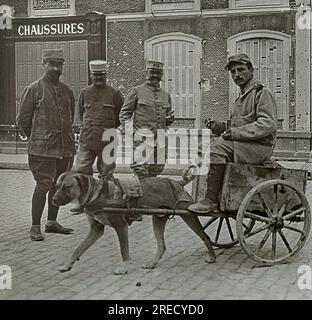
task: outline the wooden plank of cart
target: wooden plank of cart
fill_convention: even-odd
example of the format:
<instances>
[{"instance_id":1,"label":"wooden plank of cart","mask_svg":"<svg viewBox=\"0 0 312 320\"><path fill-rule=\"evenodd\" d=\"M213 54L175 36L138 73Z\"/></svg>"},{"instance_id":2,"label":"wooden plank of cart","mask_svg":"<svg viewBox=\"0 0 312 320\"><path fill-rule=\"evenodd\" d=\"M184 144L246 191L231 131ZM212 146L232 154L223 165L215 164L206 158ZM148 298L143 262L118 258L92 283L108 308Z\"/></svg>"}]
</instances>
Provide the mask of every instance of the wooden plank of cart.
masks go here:
<instances>
[{"instance_id":1,"label":"wooden plank of cart","mask_svg":"<svg viewBox=\"0 0 312 320\"><path fill-rule=\"evenodd\" d=\"M283 168L273 163L265 165L254 165L227 163L222 190L220 194L220 212L212 212L205 215L200 215L200 219L214 246L220 248L229 248L239 243L250 258L263 265L271 265L285 262L299 252L305 243L309 235L311 220L311 212L305 193L307 178L307 171ZM189 215L194 214L186 210L176 210L148 208L137 208L130 211L145 214ZM204 197L206 186L206 176L197 176L193 183L192 194L194 201ZM105 208L104 211L120 213L129 210L117 208Z\"/></svg>"}]
</instances>

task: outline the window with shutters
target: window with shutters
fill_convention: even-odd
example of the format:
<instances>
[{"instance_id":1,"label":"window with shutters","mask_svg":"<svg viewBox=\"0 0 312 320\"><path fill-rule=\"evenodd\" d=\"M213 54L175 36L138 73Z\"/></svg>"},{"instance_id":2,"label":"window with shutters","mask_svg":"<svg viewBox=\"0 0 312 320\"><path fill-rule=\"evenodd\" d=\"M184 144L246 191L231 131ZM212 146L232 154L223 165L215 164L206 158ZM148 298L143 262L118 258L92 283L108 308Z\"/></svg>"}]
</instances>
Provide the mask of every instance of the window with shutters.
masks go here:
<instances>
[{"instance_id":1,"label":"window with shutters","mask_svg":"<svg viewBox=\"0 0 312 320\"><path fill-rule=\"evenodd\" d=\"M255 78L259 79L262 83L270 89L276 99L278 111L278 127L282 130L289 130L289 56L291 55L290 40L290 36L283 33L263 30L264 31L251 31L236 35L228 39L229 54L231 55L237 53L246 53L250 58L253 64ZM239 89L230 78L230 103L231 105L239 93Z\"/></svg>"},{"instance_id":2,"label":"window with shutters","mask_svg":"<svg viewBox=\"0 0 312 320\"><path fill-rule=\"evenodd\" d=\"M229 7L232 9L260 7L266 7L271 6L269 7L276 6L282 6L280 5L288 6L289 4L289 0L230 0L229 3Z\"/></svg>"},{"instance_id":3,"label":"window with shutters","mask_svg":"<svg viewBox=\"0 0 312 320\"><path fill-rule=\"evenodd\" d=\"M75 13L75 0L28 0L28 4L29 16L33 17L48 16L61 16L74 15Z\"/></svg>"},{"instance_id":4,"label":"window with shutters","mask_svg":"<svg viewBox=\"0 0 312 320\"><path fill-rule=\"evenodd\" d=\"M146 0L146 12L164 12L181 11L186 10L184 11L195 10L200 10L200 0Z\"/></svg>"},{"instance_id":5,"label":"window with shutters","mask_svg":"<svg viewBox=\"0 0 312 320\"><path fill-rule=\"evenodd\" d=\"M162 88L170 93L176 118L193 119L197 119L200 106L200 89L199 85L200 77L200 63L202 52L201 39L195 36L179 33L172 33L153 37L145 42L145 58L164 62L164 76L161 84Z\"/></svg>"}]
</instances>

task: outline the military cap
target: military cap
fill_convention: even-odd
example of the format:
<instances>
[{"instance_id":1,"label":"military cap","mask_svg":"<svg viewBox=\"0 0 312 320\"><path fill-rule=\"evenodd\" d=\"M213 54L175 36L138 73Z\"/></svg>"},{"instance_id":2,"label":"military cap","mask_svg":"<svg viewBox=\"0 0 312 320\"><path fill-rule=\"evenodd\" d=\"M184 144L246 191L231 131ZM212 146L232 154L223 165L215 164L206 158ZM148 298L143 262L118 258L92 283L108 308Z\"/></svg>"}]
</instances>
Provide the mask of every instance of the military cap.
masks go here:
<instances>
[{"instance_id":1,"label":"military cap","mask_svg":"<svg viewBox=\"0 0 312 320\"><path fill-rule=\"evenodd\" d=\"M89 67L91 72L104 73L108 72L107 71L107 62L104 60L93 60L89 62Z\"/></svg>"},{"instance_id":2,"label":"military cap","mask_svg":"<svg viewBox=\"0 0 312 320\"><path fill-rule=\"evenodd\" d=\"M250 59L245 53L241 53L239 54L233 55L228 58L228 62L226 66L225 67L226 70L229 70L232 64L235 63L239 63L247 65L248 64L252 64Z\"/></svg>"},{"instance_id":3,"label":"military cap","mask_svg":"<svg viewBox=\"0 0 312 320\"><path fill-rule=\"evenodd\" d=\"M146 60L146 69L151 69L160 70L162 71L164 67L164 63L157 61L148 60L147 62Z\"/></svg>"},{"instance_id":4,"label":"military cap","mask_svg":"<svg viewBox=\"0 0 312 320\"><path fill-rule=\"evenodd\" d=\"M44 49L42 53L42 59L45 61L64 61L64 51L61 49Z\"/></svg>"}]
</instances>

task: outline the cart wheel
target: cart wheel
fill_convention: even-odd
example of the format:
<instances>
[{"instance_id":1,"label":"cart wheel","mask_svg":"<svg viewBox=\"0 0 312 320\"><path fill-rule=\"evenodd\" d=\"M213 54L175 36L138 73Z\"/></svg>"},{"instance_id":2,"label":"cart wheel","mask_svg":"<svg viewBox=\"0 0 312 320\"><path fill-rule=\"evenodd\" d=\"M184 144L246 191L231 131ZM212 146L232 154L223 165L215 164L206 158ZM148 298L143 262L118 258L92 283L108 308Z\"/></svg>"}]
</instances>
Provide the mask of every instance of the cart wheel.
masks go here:
<instances>
[{"instance_id":1,"label":"cart wheel","mask_svg":"<svg viewBox=\"0 0 312 320\"><path fill-rule=\"evenodd\" d=\"M237 215L236 226L237 235L241 246L244 250L254 261L259 262L264 265L271 265L283 262L300 251L307 239L309 234L311 221L311 214L309 205L304 194L290 183L283 180L270 180L258 184L248 192L241 204ZM246 219L250 219L254 220L255 224L253 231L247 234L244 231L243 223ZM257 210L253 209L257 206ZM272 241L268 241L270 237Z\"/></svg>"},{"instance_id":2,"label":"cart wheel","mask_svg":"<svg viewBox=\"0 0 312 320\"><path fill-rule=\"evenodd\" d=\"M229 214L221 213L217 216L209 217L207 222L203 223L203 227L211 239L212 245L218 248L230 248L234 246L239 243L236 233L235 222L237 216ZM245 235L252 231L252 229L255 223L254 219L245 219L243 226Z\"/></svg>"}]
</instances>

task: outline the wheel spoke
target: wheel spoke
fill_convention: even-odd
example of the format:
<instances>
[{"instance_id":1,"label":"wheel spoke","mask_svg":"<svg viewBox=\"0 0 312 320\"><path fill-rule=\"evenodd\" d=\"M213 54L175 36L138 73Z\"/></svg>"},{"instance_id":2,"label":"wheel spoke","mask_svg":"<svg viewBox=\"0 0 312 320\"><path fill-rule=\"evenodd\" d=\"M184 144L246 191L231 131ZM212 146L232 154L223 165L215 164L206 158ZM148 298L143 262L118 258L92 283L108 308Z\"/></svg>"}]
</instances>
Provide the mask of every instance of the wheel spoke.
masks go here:
<instances>
[{"instance_id":1,"label":"wheel spoke","mask_svg":"<svg viewBox=\"0 0 312 320\"><path fill-rule=\"evenodd\" d=\"M271 258L274 259L275 259L276 253L276 231L274 231L276 230L272 231L272 253Z\"/></svg>"},{"instance_id":2,"label":"wheel spoke","mask_svg":"<svg viewBox=\"0 0 312 320\"><path fill-rule=\"evenodd\" d=\"M249 232L246 236L246 239L248 236L248 238L261 232L269 228L269 225L264 225L266 226L263 226L255 230L250 233Z\"/></svg>"},{"instance_id":3,"label":"wheel spoke","mask_svg":"<svg viewBox=\"0 0 312 320\"><path fill-rule=\"evenodd\" d=\"M286 220L290 219L295 216L301 212L305 211L307 209L304 207L302 207L284 216L283 219Z\"/></svg>"},{"instance_id":4,"label":"wheel spoke","mask_svg":"<svg viewBox=\"0 0 312 320\"><path fill-rule=\"evenodd\" d=\"M284 204L280 210L279 210L277 215L278 217L278 218L282 217L284 213L286 208L286 204Z\"/></svg>"},{"instance_id":5,"label":"wheel spoke","mask_svg":"<svg viewBox=\"0 0 312 320\"><path fill-rule=\"evenodd\" d=\"M269 218L259 216L253 213L249 212L245 212L245 216L244 214L245 217L253 219L259 221L269 224L270 222Z\"/></svg>"},{"instance_id":6,"label":"wheel spoke","mask_svg":"<svg viewBox=\"0 0 312 320\"><path fill-rule=\"evenodd\" d=\"M225 218L228 230L232 241L235 241L233 233L229 220L229 218Z\"/></svg>"},{"instance_id":7,"label":"wheel spoke","mask_svg":"<svg viewBox=\"0 0 312 320\"><path fill-rule=\"evenodd\" d=\"M205 229L209 226L215 221L219 218L218 217L214 217L210 219L203 227Z\"/></svg>"},{"instance_id":8,"label":"wheel spoke","mask_svg":"<svg viewBox=\"0 0 312 320\"><path fill-rule=\"evenodd\" d=\"M289 252L290 254L292 251L292 250L285 236L281 230L278 230L278 232L283 241Z\"/></svg>"},{"instance_id":9,"label":"wheel spoke","mask_svg":"<svg viewBox=\"0 0 312 320\"><path fill-rule=\"evenodd\" d=\"M220 233L224 218L220 218L219 224L217 230L216 239L215 237L215 242L217 243L219 239Z\"/></svg>"},{"instance_id":10,"label":"wheel spoke","mask_svg":"<svg viewBox=\"0 0 312 320\"><path fill-rule=\"evenodd\" d=\"M305 233L301 230L291 226L284 226L284 228L297 232L302 234L303 236L304 234Z\"/></svg>"},{"instance_id":11,"label":"wheel spoke","mask_svg":"<svg viewBox=\"0 0 312 320\"><path fill-rule=\"evenodd\" d=\"M269 236L271 233L272 232L268 229L264 237L260 243L258 251L262 250L261 249L264 245L269 237Z\"/></svg>"},{"instance_id":12,"label":"wheel spoke","mask_svg":"<svg viewBox=\"0 0 312 320\"><path fill-rule=\"evenodd\" d=\"M264 208L266 213L267 213L268 217L272 218L273 215L265 200L259 191L258 193L257 191L257 194Z\"/></svg>"}]
</instances>

